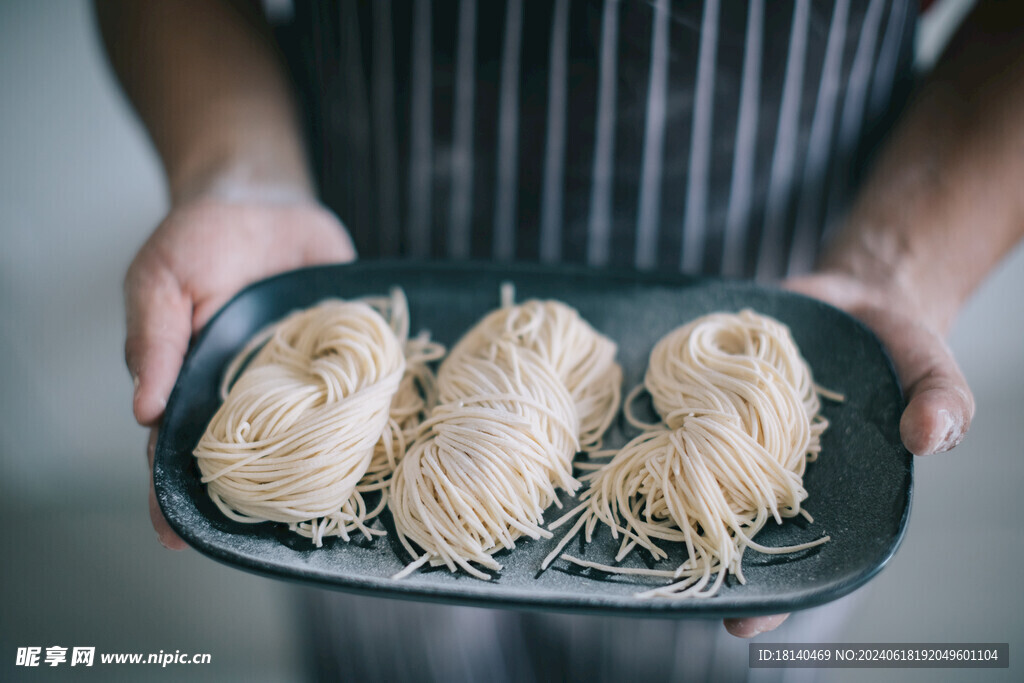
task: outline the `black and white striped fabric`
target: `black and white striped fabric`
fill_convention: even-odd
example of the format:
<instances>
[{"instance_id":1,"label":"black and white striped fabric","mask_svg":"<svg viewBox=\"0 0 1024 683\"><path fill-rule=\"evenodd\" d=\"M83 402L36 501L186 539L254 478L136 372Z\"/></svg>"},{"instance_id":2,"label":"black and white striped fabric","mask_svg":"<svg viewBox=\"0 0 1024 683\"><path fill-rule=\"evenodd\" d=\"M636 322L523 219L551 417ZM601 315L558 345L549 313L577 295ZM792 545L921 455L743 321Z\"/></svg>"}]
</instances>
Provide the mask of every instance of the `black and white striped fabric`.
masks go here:
<instances>
[{"instance_id":1,"label":"black and white striped fabric","mask_svg":"<svg viewBox=\"0 0 1024 683\"><path fill-rule=\"evenodd\" d=\"M295 3L281 36L302 95L322 197L350 229L362 258L520 260L673 270L771 280L810 269L827 230L840 221L871 153L890 124L910 84L917 4L911 0L710 0L689 2L610 0L344 0ZM312 591L303 594L311 667L317 679L418 681L647 680L808 680L817 669L748 669L747 643L728 636L716 621L633 620L499 611L402 602ZM774 642L832 641L851 599L794 616L769 638Z\"/></svg>"},{"instance_id":2,"label":"black and white striped fabric","mask_svg":"<svg viewBox=\"0 0 1024 683\"><path fill-rule=\"evenodd\" d=\"M362 258L535 260L773 279L810 268L825 231L841 218L869 153L909 85L917 4L908 0L708 0L701 2L602 0L374 0L294 4L294 63L300 71L322 196L350 228Z\"/></svg>"}]
</instances>

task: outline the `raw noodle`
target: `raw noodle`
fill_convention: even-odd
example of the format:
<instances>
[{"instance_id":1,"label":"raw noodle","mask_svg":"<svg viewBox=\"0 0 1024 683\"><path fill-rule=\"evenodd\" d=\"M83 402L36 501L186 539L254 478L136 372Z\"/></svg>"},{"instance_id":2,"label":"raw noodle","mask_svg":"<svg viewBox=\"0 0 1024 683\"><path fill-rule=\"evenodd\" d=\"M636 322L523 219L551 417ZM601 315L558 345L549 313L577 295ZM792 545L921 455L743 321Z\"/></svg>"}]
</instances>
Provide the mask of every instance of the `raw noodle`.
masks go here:
<instances>
[{"instance_id":1,"label":"raw noodle","mask_svg":"<svg viewBox=\"0 0 1024 683\"><path fill-rule=\"evenodd\" d=\"M495 571L502 567L491 555L502 549L512 549L518 537L546 538L552 535L540 526L544 510L557 500L558 488L573 492L581 485L572 475L572 460L577 451L598 448L603 435L619 408L622 372L615 360L616 345L587 324L574 309L560 302L531 300L513 307L506 292L507 305L487 316L458 343L440 368L437 383L440 403L421 427L421 434L399 465L392 480L390 502L398 537L415 560L395 577L399 579L424 564L445 565L453 572L460 569L480 579L491 578L474 565Z\"/></svg>"},{"instance_id":2,"label":"raw noodle","mask_svg":"<svg viewBox=\"0 0 1024 683\"><path fill-rule=\"evenodd\" d=\"M689 558L673 571L623 568L561 555L568 562L609 572L669 578L673 583L637 594L641 597L710 597L718 593L728 573L745 583L740 561L747 546L763 553L793 553L828 541L827 536L808 543L780 548L765 547L751 540L768 521L802 515L811 518L800 506L807 496L802 480L806 462L816 460L827 421L819 415L819 394L838 397L818 389L786 326L773 319L746 309L738 314L717 313L699 318L665 336L653 349L644 383L662 423L647 425L632 416L631 403L639 396L639 386L626 401L626 418L646 431L622 448L607 465L584 477L592 483L580 497L581 504L551 525L552 530L579 513L581 517L542 564L546 568L582 528L589 543L598 522L605 523L622 543L614 561L619 562L638 545L657 560L669 557L657 541L684 542Z\"/></svg>"},{"instance_id":3,"label":"raw noodle","mask_svg":"<svg viewBox=\"0 0 1024 683\"><path fill-rule=\"evenodd\" d=\"M359 301L327 300L307 310L295 312L256 335L230 364L221 388L223 401L194 451L210 498L229 519L247 523L270 521L282 522L320 547L325 536L336 535L348 540L350 532L358 530L368 537L385 533L366 525L387 505L386 486L400 456L433 402L433 377L426 363L442 355L443 349L424 337L408 340L409 318L405 296L397 288L390 297L369 298ZM362 494L374 490L383 490L378 503L370 510Z\"/></svg>"}]
</instances>

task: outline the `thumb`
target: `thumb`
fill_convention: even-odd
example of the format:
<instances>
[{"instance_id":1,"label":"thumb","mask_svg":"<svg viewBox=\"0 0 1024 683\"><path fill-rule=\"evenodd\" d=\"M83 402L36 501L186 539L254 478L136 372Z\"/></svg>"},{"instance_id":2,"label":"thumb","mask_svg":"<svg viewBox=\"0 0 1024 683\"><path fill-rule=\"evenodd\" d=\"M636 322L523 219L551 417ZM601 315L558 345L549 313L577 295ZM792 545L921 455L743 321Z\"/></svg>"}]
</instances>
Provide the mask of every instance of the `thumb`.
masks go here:
<instances>
[{"instance_id":1,"label":"thumb","mask_svg":"<svg viewBox=\"0 0 1024 683\"><path fill-rule=\"evenodd\" d=\"M908 402L900 424L901 439L908 450L918 456L947 451L958 445L967 432L974 414L975 404L966 380L956 362L952 352L938 331L913 315L915 308L911 305L902 305L880 295L869 297L862 295L863 285L851 282L849 278L813 275L786 281L786 287L840 307L861 320L876 334L889 353Z\"/></svg>"},{"instance_id":2,"label":"thumb","mask_svg":"<svg viewBox=\"0 0 1024 683\"><path fill-rule=\"evenodd\" d=\"M126 327L125 358L135 386L133 408L136 421L145 426L151 426L160 418L181 366L191 335L191 303L182 293L176 279L167 270L138 268L132 266L125 280Z\"/></svg>"},{"instance_id":3,"label":"thumb","mask_svg":"<svg viewBox=\"0 0 1024 683\"><path fill-rule=\"evenodd\" d=\"M882 310L871 310L865 317L889 351L906 395L907 403L900 424L901 437L908 450L917 455L926 455L950 450L959 444L966 434L974 414L975 404L966 380L958 366L950 349L938 332L902 315Z\"/></svg>"}]
</instances>

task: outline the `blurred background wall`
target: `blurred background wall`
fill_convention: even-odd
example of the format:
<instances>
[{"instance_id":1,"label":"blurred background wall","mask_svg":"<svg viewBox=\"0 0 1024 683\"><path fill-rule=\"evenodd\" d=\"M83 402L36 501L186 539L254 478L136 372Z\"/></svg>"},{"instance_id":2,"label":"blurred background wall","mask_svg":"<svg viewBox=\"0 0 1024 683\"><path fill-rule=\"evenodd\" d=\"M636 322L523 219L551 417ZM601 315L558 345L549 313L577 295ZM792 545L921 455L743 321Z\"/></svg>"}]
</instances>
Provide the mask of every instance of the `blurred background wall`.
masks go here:
<instances>
[{"instance_id":1,"label":"blurred background wall","mask_svg":"<svg viewBox=\"0 0 1024 683\"><path fill-rule=\"evenodd\" d=\"M211 652L214 663L187 669L190 680L294 680L302 672L294 587L220 566L194 552L173 553L160 548L147 518L144 431L130 419L131 383L122 361L123 327L121 280L132 255L164 213L167 201L154 152L107 70L95 33L89 3L6 0L0 3L0 415L0 618L0 680L28 680L59 672L83 680L108 680L112 675L147 681L185 675L153 668L34 671L13 669L17 646L95 645L98 652ZM861 592L842 640L853 642L1010 642L1012 653L1024 646L1024 593L1013 579L1023 558L1018 512L1024 469L1020 408L1024 403L1024 249L1019 247L963 310L950 341L976 394L978 410L972 433L955 453L918 460L913 514L905 543L883 573ZM946 0L921 29L921 61L930 62L968 1ZM882 678L908 680L962 680L964 672L886 671ZM872 671L828 672L828 680L865 680ZM1011 670L983 672L982 680L1020 680Z\"/></svg>"}]
</instances>

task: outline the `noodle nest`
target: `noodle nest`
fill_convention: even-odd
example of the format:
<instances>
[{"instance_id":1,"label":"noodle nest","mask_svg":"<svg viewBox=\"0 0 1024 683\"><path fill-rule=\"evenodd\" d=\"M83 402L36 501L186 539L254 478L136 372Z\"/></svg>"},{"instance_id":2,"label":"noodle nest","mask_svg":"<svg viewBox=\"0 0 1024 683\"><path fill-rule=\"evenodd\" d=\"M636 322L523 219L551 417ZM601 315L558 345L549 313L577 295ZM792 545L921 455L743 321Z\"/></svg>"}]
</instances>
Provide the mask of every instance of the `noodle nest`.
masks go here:
<instances>
[{"instance_id":1,"label":"noodle nest","mask_svg":"<svg viewBox=\"0 0 1024 683\"><path fill-rule=\"evenodd\" d=\"M793 553L828 541L828 537L795 546L768 548L752 540L770 518L778 522L800 514L811 520L800 504L808 497L802 481L806 463L816 459L827 422L820 414L819 390L814 384L809 366L801 356L788 328L771 318L746 309L738 314L718 313L701 317L671 332L653 347L643 386L631 393L625 408L628 420L645 431L622 448L609 463L585 477L591 485L581 496L581 504L550 526L554 529L578 513L580 518L544 562L546 568L582 528L589 543L600 521L622 542L614 561L619 562L636 547L646 549L655 560L668 558L661 541L684 543L689 558L674 570L634 569L597 563L562 554L563 560L610 572L668 578L671 584L638 594L642 597L710 597L718 593L728 573L745 583L740 562L747 546L763 553ZM631 405L645 387L661 420L658 424L645 424L633 416Z\"/></svg>"},{"instance_id":2,"label":"noodle nest","mask_svg":"<svg viewBox=\"0 0 1024 683\"><path fill-rule=\"evenodd\" d=\"M560 302L531 300L515 306L507 305L488 315L456 345L438 371L438 405L421 427L421 434L399 465L392 480L390 500L398 537L415 560L395 577L400 578L427 562L487 580L490 576L475 565L497 572L502 566L491 556L500 550L515 548L516 538L548 538L552 534L540 526L545 509L557 501L558 489L574 492L581 484L572 476L572 460L577 451L596 448L619 407L622 374L614 359L617 346L586 323L574 309Z\"/></svg>"},{"instance_id":3,"label":"noodle nest","mask_svg":"<svg viewBox=\"0 0 1024 683\"><path fill-rule=\"evenodd\" d=\"M222 386L223 401L194 451L209 496L225 516L240 523L280 522L321 546L324 536L340 536L346 540L355 529L368 537L385 533L366 524L385 508L387 482L433 399L433 376L426 363L442 355L443 349L424 337L408 340L409 318L405 296L397 289L390 296L353 301L330 300L292 314L256 335L230 364ZM373 509L368 508L363 493L383 491Z\"/></svg>"}]
</instances>

